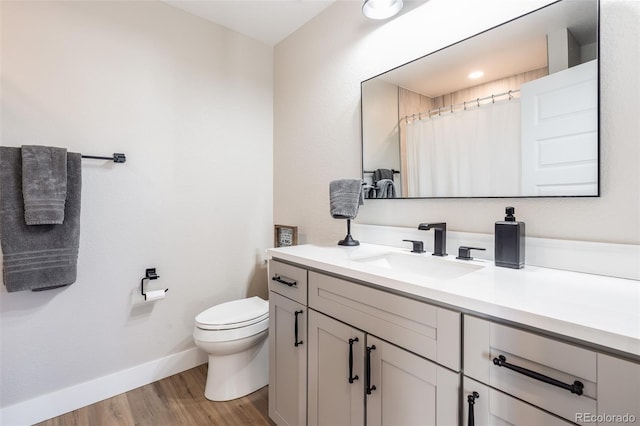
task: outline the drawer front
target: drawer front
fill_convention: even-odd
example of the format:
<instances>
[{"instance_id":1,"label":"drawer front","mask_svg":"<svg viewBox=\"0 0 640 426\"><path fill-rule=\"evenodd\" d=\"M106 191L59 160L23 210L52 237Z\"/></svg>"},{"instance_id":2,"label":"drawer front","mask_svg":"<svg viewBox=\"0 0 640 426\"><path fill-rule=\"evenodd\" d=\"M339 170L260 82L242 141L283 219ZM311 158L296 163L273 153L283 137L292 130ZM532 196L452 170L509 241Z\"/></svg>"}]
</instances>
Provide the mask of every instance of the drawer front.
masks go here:
<instances>
[{"instance_id":1,"label":"drawer front","mask_svg":"<svg viewBox=\"0 0 640 426\"><path fill-rule=\"evenodd\" d=\"M268 264L269 290L275 292L307 306L307 270L287 264L271 259Z\"/></svg>"},{"instance_id":2,"label":"drawer front","mask_svg":"<svg viewBox=\"0 0 640 426\"><path fill-rule=\"evenodd\" d=\"M309 303L310 307L404 348L456 371L460 371L460 313L441 308L369 287L314 272L309 272Z\"/></svg>"},{"instance_id":3,"label":"drawer front","mask_svg":"<svg viewBox=\"0 0 640 426\"><path fill-rule=\"evenodd\" d=\"M498 425L533 425L556 426L567 426L573 424L550 414L542 410L464 376L462 394L464 409L463 425L489 426ZM475 396L469 404L469 398L471 394ZM470 419L469 414L472 410L473 414Z\"/></svg>"},{"instance_id":4,"label":"drawer front","mask_svg":"<svg viewBox=\"0 0 640 426\"><path fill-rule=\"evenodd\" d=\"M596 413L596 406L597 356L595 352L531 333L470 316L464 316L464 374L490 386L572 421L575 421L576 413ZM582 396L548 382L548 378L556 380L558 384L572 385L577 381L583 384ZM533 377L534 373L539 373L538 377Z\"/></svg>"}]
</instances>

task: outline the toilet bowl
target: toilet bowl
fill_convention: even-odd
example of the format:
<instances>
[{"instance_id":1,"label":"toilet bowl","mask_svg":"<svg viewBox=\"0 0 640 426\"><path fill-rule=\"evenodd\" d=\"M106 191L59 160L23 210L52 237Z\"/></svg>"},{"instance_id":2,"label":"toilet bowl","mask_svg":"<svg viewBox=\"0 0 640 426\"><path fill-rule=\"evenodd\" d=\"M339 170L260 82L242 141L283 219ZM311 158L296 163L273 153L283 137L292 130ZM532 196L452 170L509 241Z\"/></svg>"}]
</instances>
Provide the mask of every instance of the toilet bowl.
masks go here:
<instances>
[{"instance_id":1,"label":"toilet bowl","mask_svg":"<svg viewBox=\"0 0 640 426\"><path fill-rule=\"evenodd\" d=\"M198 314L195 319L194 339L197 346L208 354L208 369L205 393L207 399L215 401L227 401L247 395L267 385L268 381L268 323L269 303L258 296L254 297L226 302L212 307Z\"/></svg>"}]
</instances>

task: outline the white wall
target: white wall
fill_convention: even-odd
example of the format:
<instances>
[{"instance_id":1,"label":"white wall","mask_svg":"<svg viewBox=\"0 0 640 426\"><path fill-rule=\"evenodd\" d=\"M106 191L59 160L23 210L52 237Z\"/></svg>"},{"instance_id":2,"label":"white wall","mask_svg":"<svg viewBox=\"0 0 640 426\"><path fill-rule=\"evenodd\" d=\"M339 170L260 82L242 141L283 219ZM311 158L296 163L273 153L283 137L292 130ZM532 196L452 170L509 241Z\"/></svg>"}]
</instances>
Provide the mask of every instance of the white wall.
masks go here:
<instances>
[{"instance_id":1,"label":"white wall","mask_svg":"<svg viewBox=\"0 0 640 426\"><path fill-rule=\"evenodd\" d=\"M127 154L125 165L84 159L80 250L77 282L68 288L42 292L7 293L1 285L1 403L4 407L193 348L192 330L195 314L216 303L256 294L266 297L266 271L262 262L263 250L272 246L272 199L273 49L160 2L141 1L1 1L2 145L47 144L95 155ZM139 284L147 267L156 267L161 278L151 286L170 288L165 300L140 305Z\"/></svg>"},{"instance_id":2,"label":"white wall","mask_svg":"<svg viewBox=\"0 0 640 426\"><path fill-rule=\"evenodd\" d=\"M300 242L336 241L345 235L345 223L329 218L328 181L339 178L357 177L361 176L360 141L360 82L384 71L539 7L549 1L471 0L430 0L422 6L390 22L367 21L361 14L359 2L339 1L275 48L274 195L274 215L276 222L299 226ZM640 2L629 0L601 0L601 198L520 199L382 200L370 200L360 208L357 223L405 226L415 226L421 222L445 220L451 230L492 234L494 221L502 219L505 205L515 205L517 219L527 222L527 235L536 237L636 244L640 243L640 129L638 122L640 107L640 65L637 53L640 49Z\"/></svg>"}]
</instances>

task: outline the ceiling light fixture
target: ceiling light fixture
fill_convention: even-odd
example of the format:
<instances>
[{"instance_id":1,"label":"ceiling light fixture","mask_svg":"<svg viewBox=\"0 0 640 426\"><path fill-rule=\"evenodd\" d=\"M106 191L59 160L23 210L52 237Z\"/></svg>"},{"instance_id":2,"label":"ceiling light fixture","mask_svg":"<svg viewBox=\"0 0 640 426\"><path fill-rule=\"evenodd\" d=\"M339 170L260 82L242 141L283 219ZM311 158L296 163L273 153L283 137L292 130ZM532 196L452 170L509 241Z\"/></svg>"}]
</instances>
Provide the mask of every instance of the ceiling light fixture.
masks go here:
<instances>
[{"instance_id":1,"label":"ceiling light fixture","mask_svg":"<svg viewBox=\"0 0 640 426\"><path fill-rule=\"evenodd\" d=\"M399 13L403 7L403 0L365 0L362 10L364 15L370 19L381 20L389 18Z\"/></svg>"},{"instance_id":2,"label":"ceiling light fixture","mask_svg":"<svg viewBox=\"0 0 640 426\"><path fill-rule=\"evenodd\" d=\"M478 71L471 72L468 76L468 78L473 79L477 79L483 76L484 74L484 72L480 70L476 70Z\"/></svg>"}]
</instances>

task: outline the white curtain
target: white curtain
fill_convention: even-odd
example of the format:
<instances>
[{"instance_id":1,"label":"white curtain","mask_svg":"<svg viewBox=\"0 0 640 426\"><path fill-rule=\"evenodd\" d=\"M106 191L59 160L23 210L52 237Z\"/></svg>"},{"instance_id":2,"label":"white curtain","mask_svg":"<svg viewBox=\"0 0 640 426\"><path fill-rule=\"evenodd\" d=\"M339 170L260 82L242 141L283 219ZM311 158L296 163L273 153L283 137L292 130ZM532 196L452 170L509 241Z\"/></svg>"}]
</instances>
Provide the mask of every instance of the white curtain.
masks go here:
<instances>
[{"instance_id":1,"label":"white curtain","mask_svg":"<svg viewBox=\"0 0 640 426\"><path fill-rule=\"evenodd\" d=\"M407 150L407 169L408 197L461 197L514 196L518 195L520 186L520 103L518 98L505 101L491 103L426 119L418 120L407 124L406 146Z\"/></svg>"}]
</instances>

